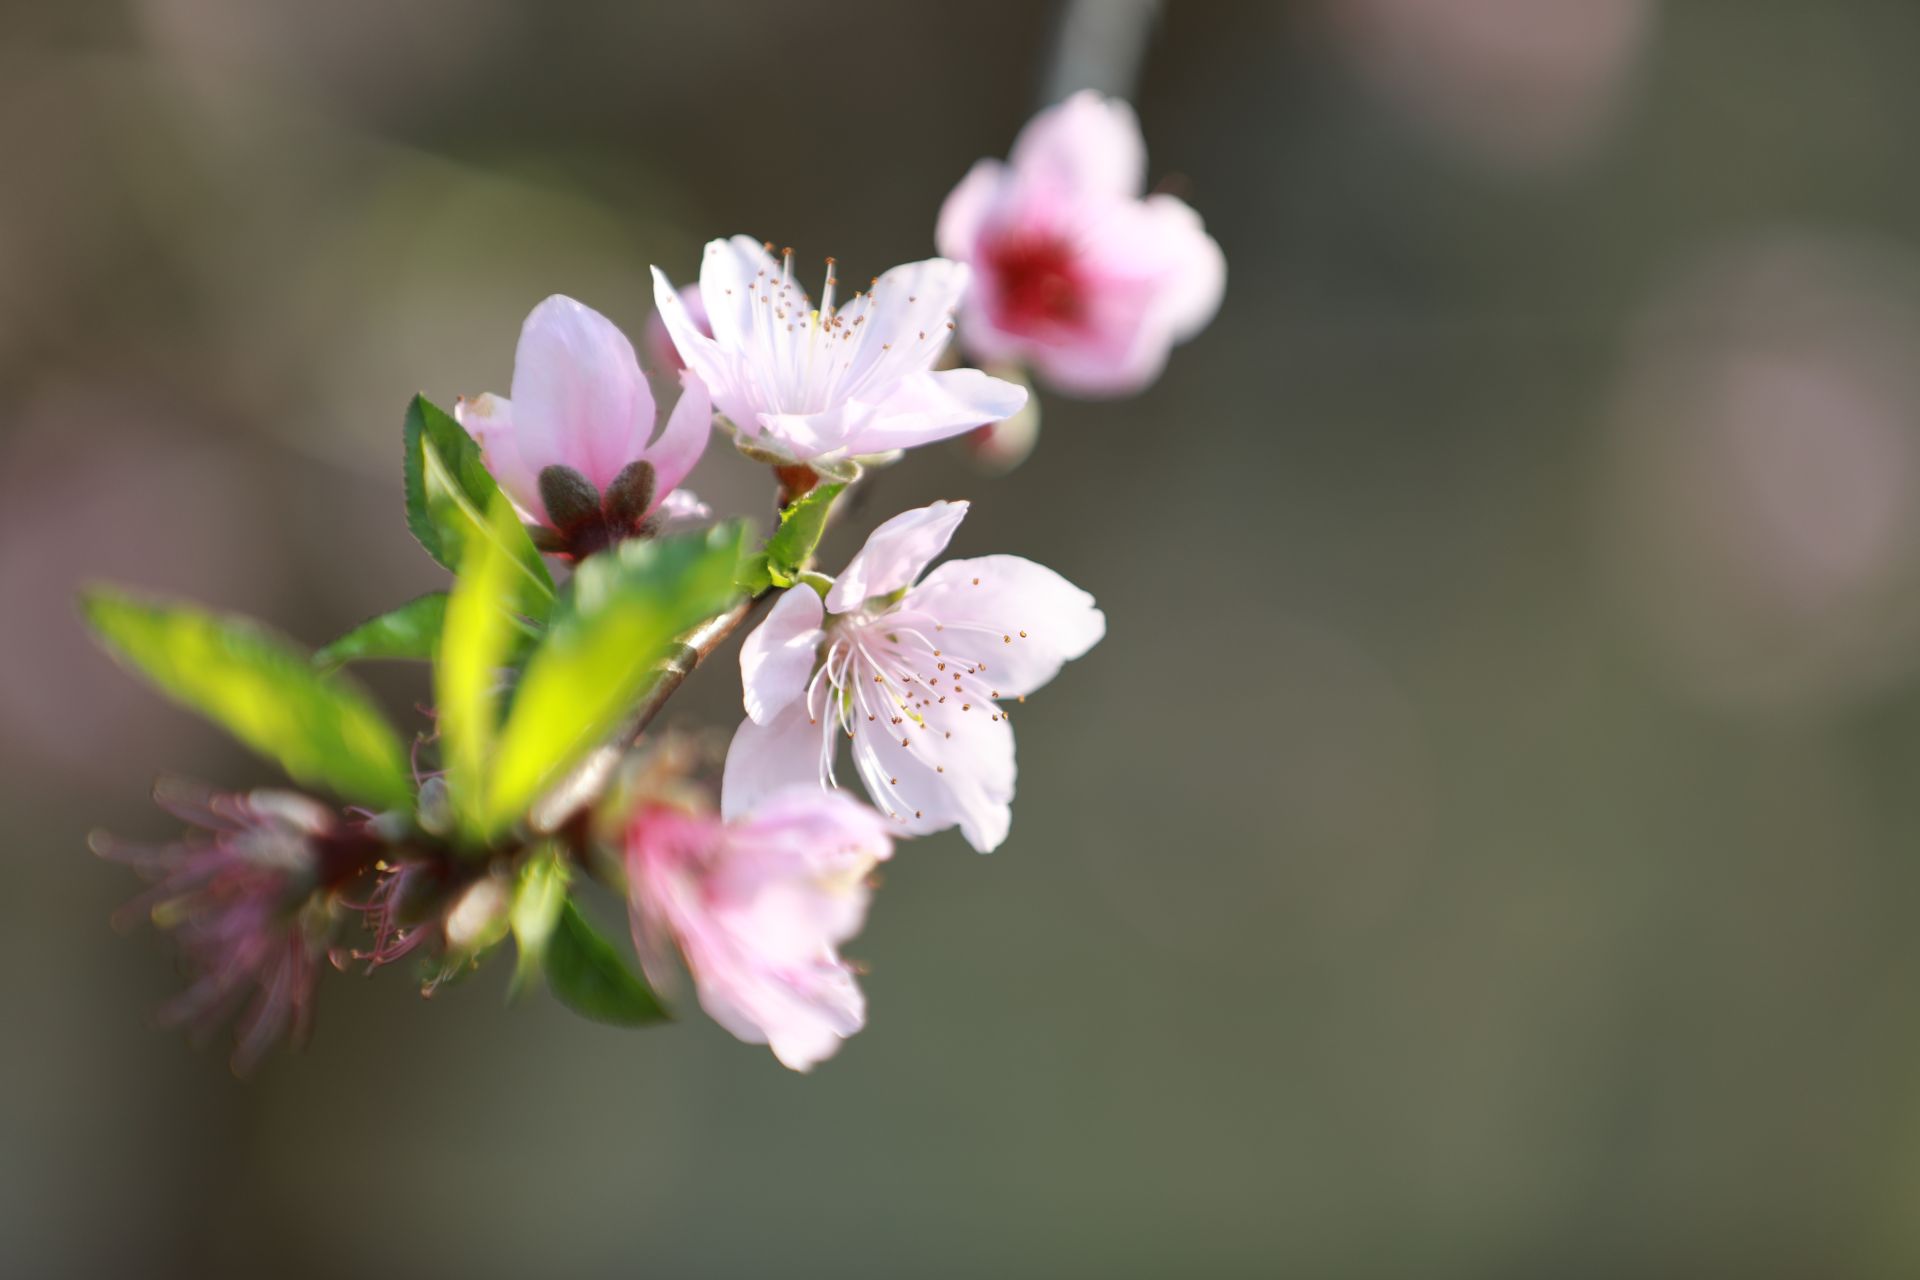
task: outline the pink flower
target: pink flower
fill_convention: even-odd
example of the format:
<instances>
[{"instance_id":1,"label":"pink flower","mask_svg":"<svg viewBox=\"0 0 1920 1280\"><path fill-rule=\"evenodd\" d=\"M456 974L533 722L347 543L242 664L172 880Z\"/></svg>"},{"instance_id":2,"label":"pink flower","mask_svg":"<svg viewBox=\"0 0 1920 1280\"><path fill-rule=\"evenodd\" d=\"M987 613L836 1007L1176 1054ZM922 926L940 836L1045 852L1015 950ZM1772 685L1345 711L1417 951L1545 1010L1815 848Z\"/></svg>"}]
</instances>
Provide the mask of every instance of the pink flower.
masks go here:
<instances>
[{"instance_id":1,"label":"pink flower","mask_svg":"<svg viewBox=\"0 0 1920 1280\"><path fill-rule=\"evenodd\" d=\"M702 1006L715 1021L746 1043L767 1043L784 1066L806 1072L865 1024L865 998L836 948L860 930L871 894L867 876L893 850L884 819L848 797L804 786L767 796L749 812L730 822L665 804L642 805L630 822L626 854L636 947L657 984L667 953L678 948L694 980Z\"/></svg>"},{"instance_id":2,"label":"pink flower","mask_svg":"<svg viewBox=\"0 0 1920 1280\"><path fill-rule=\"evenodd\" d=\"M1126 103L1085 90L1035 115L1016 140L1008 163L981 159L946 199L935 233L942 254L973 265L978 275L962 316L962 342L982 362L1024 362L1062 390L1094 397L1138 392L1159 376L1172 346L1194 335L1213 318L1226 283L1224 256L1189 205L1167 194L1144 196L1146 152L1134 113Z\"/></svg>"},{"instance_id":3,"label":"pink flower","mask_svg":"<svg viewBox=\"0 0 1920 1280\"><path fill-rule=\"evenodd\" d=\"M871 797L910 834L922 834L957 825L977 851L994 850L1008 834L1015 775L1013 736L1000 700L1022 698L1047 683L1067 660L1083 655L1104 636L1105 620L1089 595L1050 570L1020 557L999 555L947 562L920 578L967 513L966 502L941 502L897 516L878 527L824 598L804 585L787 591L741 649L746 719L737 730L725 766L722 807L729 816L748 811L768 793L796 783L835 787L834 759L840 733L850 736L856 766Z\"/></svg>"},{"instance_id":4,"label":"pink flower","mask_svg":"<svg viewBox=\"0 0 1920 1280\"><path fill-rule=\"evenodd\" d=\"M371 836L307 797L277 790L225 795L171 779L156 787L156 802L198 829L179 842L160 846L127 845L97 833L91 843L100 856L132 867L153 885L115 918L123 923L143 915L173 934L194 977L187 990L163 1007L159 1019L169 1025L188 1025L204 1037L231 1019L236 1027L232 1069L246 1075L282 1036L303 1040L311 1022L312 996L333 924L325 890L332 879L359 866L369 853Z\"/></svg>"},{"instance_id":5,"label":"pink flower","mask_svg":"<svg viewBox=\"0 0 1920 1280\"><path fill-rule=\"evenodd\" d=\"M793 279L791 251L777 263L765 245L737 236L707 244L699 282L712 337L702 334L663 273L654 268L656 307L687 367L711 388L716 409L731 422L742 450L770 461L829 467L942 439L1011 416L1026 402L1026 390L972 369L933 370L951 335L952 315L968 284L968 268L939 258L896 267L876 279L871 289L836 307L833 259L817 309Z\"/></svg>"},{"instance_id":6,"label":"pink flower","mask_svg":"<svg viewBox=\"0 0 1920 1280\"><path fill-rule=\"evenodd\" d=\"M572 299L556 294L537 305L524 323L515 358L511 401L490 394L457 404L456 417L482 447L489 470L525 516L557 534L543 548L581 556L624 537L650 531L652 517L686 514L696 501L675 491L705 449L711 422L711 401L700 379L682 374L683 393L655 440L656 404L630 342L605 316Z\"/></svg>"}]
</instances>

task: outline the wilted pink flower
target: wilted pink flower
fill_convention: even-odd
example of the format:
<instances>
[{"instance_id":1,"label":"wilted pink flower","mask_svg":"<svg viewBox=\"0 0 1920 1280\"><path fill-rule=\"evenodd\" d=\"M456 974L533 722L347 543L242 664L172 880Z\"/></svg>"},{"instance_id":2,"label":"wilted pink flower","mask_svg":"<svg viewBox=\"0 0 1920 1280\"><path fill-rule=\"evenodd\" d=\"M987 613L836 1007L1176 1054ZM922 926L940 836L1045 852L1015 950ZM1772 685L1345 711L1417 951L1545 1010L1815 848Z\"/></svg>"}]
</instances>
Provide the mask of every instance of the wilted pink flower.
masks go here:
<instances>
[{"instance_id":1,"label":"wilted pink flower","mask_svg":"<svg viewBox=\"0 0 1920 1280\"><path fill-rule=\"evenodd\" d=\"M626 855L636 947L656 983L671 950L682 953L703 1007L713 1019L746 1043L767 1043L785 1066L803 1072L836 1052L840 1042L864 1026L865 998L836 948L859 931L870 899L869 872L893 850L884 819L863 804L807 786L767 796L750 811L730 822L670 805L644 804L630 820Z\"/></svg>"},{"instance_id":2,"label":"wilted pink flower","mask_svg":"<svg viewBox=\"0 0 1920 1280\"><path fill-rule=\"evenodd\" d=\"M702 334L663 273L654 268L656 307L688 369L708 384L717 410L733 424L740 447L773 461L829 467L850 459L913 447L1012 416L1026 401L1026 390L972 369L933 370L951 335L953 313L968 285L967 267L937 258L893 268L843 306L836 306L833 260L829 258L823 296L815 306L793 278L791 250L777 262L765 246L743 235L707 244L699 283L712 337Z\"/></svg>"},{"instance_id":3,"label":"wilted pink flower","mask_svg":"<svg viewBox=\"0 0 1920 1280\"><path fill-rule=\"evenodd\" d=\"M630 342L605 316L572 299L556 294L537 305L524 323L515 358L511 401L490 394L458 403L455 416L482 447L489 470L525 516L557 534L544 547L579 556L648 528L651 517L687 514L692 495L671 496L699 458L708 439L712 409L708 393L698 378L682 374L683 393L655 440L656 404Z\"/></svg>"},{"instance_id":4,"label":"wilted pink flower","mask_svg":"<svg viewBox=\"0 0 1920 1280\"><path fill-rule=\"evenodd\" d=\"M722 804L729 817L747 811L773 790L797 783L835 787L834 759L840 732L852 738L854 760L870 796L911 835L957 826L977 851L990 852L1007 836L1015 780L1014 742L1001 699L1022 698L1050 680L1067 660L1083 655L1104 635L1105 620L1090 596L1051 570L1020 557L999 555L946 562L920 580L921 571L943 550L968 510L966 502L941 502L897 516L878 527L824 598L804 585L787 591L741 649L746 719L737 730L726 762Z\"/></svg>"},{"instance_id":5,"label":"wilted pink flower","mask_svg":"<svg viewBox=\"0 0 1920 1280\"><path fill-rule=\"evenodd\" d=\"M1194 335L1210 321L1219 306L1225 283L1225 258L1193 209L1170 194L1144 195L1146 155L1136 117L1127 103L1085 90L1037 114L1017 138L1008 162L981 159L947 198L937 223L937 243L942 254L975 267L975 282L962 314L962 339L968 351L983 362L1022 362L1061 390L1093 397L1140 391L1160 374L1172 346Z\"/></svg>"},{"instance_id":6,"label":"wilted pink flower","mask_svg":"<svg viewBox=\"0 0 1920 1280\"><path fill-rule=\"evenodd\" d=\"M370 847L367 836L317 802L293 793L266 790L226 795L168 779L155 789L156 802L197 829L179 842L158 847L127 845L97 833L91 843L100 856L130 866L153 886L121 911L118 922L145 916L174 936L194 977L187 990L161 1009L160 1020L169 1025L189 1025L203 1037L231 1019L235 1024L234 1071L245 1075L283 1034L303 1040L310 1024L312 994L333 922L324 889L332 879L358 868Z\"/></svg>"}]
</instances>

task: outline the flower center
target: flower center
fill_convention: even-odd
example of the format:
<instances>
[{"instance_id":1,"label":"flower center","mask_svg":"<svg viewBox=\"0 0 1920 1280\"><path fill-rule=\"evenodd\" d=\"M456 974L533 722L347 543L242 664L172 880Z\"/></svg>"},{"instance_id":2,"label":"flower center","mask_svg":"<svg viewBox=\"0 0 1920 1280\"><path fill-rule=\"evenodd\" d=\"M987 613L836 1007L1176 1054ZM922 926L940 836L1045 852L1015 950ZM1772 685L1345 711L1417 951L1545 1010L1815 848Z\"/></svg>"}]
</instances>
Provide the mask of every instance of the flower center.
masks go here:
<instances>
[{"instance_id":1,"label":"flower center","mask_svg":"<svg viewBox=\"0 0 1920 1280\"><path fill-rule=\"evenodd\" d=\"M873 336L876 327L867 323L877 304L877 292L857 292L844 305L836 306L837 272L834 257L826 257L826 275L818 308L794 279L793 250L783 248L778 275L764 267L749 285L755 344L761 358L753 362L750 374L764 403L775 413L812 414L828 410L856 393L880 364L879 354L891 350L898 335ZM946 336L943 328L935 335L919 332L918 343ZM876 343L881 352L867 350Z\"/></svg>"},{"instance_id":2,"label":"flower center","mask_svg":"<svg viewBox=\"0 0 1920 1280\"><path fill-rule=\"evenodd\" d=\"M1079 325L1085 314L1085 294L1079 271L1078 255L1065 237L1050 233L1021 233L1003 237L990 243L984 256L997 284L997 325L1016 332L1028 332Z\"/></svg>"}]
</instances>

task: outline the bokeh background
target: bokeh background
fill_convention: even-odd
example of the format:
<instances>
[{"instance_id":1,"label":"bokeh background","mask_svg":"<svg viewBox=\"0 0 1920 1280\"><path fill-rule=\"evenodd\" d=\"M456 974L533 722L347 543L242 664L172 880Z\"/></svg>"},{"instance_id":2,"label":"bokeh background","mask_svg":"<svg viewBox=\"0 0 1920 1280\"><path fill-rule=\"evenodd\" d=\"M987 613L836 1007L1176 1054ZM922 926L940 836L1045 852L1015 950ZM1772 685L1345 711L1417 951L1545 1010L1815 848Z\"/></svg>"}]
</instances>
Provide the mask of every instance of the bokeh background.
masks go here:
<instances>
[{"instance_id":1,"label":"bokeh background","mask_svg":"<svg viewBox=\"0 0 1920 1280\"><path fill-rule=\"evenodd\" d=\"M0 1269L11 1275L1322 1276L1906 1276L1920 1265L1920 321L1919 8L1902 0L1172 0L1133 51L1128 4L901 4L62 0L0 15L0 792L8 847L0 917ZM87 829L165 835L144 791L161 767L241 786L272 774L111 667L73 620L74 585L103 576L258 614L315 643L439 580L403 528L396 461L406 398L505 388L519 320L547 292L578 295L638 334L649 316L648 262L690 279L705 238L741 230L839 256L854 278L929 252L938 202L978 155L999 154L1044 95L1133 74L1156 177L1200 208L1231 262L1225 310L1146 396L1114 404L1048 399L1039 452L1010 477L979 476L958 449L926 449L880 478L864 522L942 495L974 499L958 552L1019 550L1098 594L1111 635L1027 708L1013 838L989 859L947 834L905 849L854 952L871 964L872 1026L808 1079L700 1019L639 1035L582 1023L541 998L503 1009L504 965L422 1002L402 971L325 985L316 1040L245 1083L147 1018L176 983L160 939L107 926L132 881L85 852ZM716 449L696 486L727 510L761 511L764 481ZM722 663L680 701L683 722L731 723L738 691ZM425 693L417 671L372 675L398 712Z\"/></svg>"}]
</instances>

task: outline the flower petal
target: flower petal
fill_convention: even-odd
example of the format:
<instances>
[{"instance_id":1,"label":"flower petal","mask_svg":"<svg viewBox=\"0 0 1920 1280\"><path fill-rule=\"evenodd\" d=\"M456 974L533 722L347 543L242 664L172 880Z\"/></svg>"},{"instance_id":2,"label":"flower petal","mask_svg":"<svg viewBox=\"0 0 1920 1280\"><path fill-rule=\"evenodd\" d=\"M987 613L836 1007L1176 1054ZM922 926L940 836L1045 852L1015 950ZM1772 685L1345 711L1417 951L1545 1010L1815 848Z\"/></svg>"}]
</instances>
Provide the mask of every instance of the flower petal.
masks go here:
<instances>
[{"instance_id":1,"label":"flower petal","mask_svg":"<svg viewBox=\"0 0 1920 1280\"><path fill-rule=\"evenodd\" d=\"M627 464L641 457L655 421L654 401L630 342L605 316L572 299L556 294L536 306L524 324L516 355L513 382L516 439L523 465L535 476L552 464L570 466L603 491Z\"/></svg>"},{"instance_id":2,"label":"flower petal","mask_svg":"<svg viewBox=\"0 0 1920 1280\"><path fill-rule=\"evenodd\" d=\"M1021 130L1008 159L1022 182L1032 182L1083 195L1137 196L1145 187L1146 149L1134 111L1125 101L1084 90L1039 113Z\"/></svg>"},{"instance_id":3,"label":"flower petal","mask_svg":"<svg viewBox=\"0 0 1920 1280\"><path fill-rule=\"evenodd\" d=\"M1009 833L1016 772L1013 738L1009 721L992 702L965 703L953 698L923 709L924 729L918 721L892 727L884 721L855 721L853 757L871 798L906 834L925 834L956 826L977 852L993 852Z\"/></svg>"},{"instance_id":4,"label":"flower petal","mask_svg":"<svg viewBox=\"0 0 1920 1280\"><path fill-rule=\"evenodd\" d=\"M971 269L967 264L937 257L893 267L877 278L866 302L840 308L840 314L850 322L856 318L867 331L845 377L846 398L873 401L889 395L887 388L900 378L931 368L944 350L953 330L953 318L971 282Z\"/></svg>"},{"instance_id":5,"label":"flower petal","mask_svg":"<svg viewBox=\"0 0 1920 1280\"><path fill-rule=\"evenodd\" d=\"M682 370L682 394L657 438L647 447L644 456L655 468L656 497L650 511L657 510L666 497L679 486L701 456L711 434L712 400L705 383L690 371Z\"/></svg>"},{"instance_id":6,"label":"flower petal","mask_svg":"<svg viewBox=\"0 0 1920 1280\"><path fill-rule=\"evenodd\" d=\"M745 640L739 653L745 709L752 723L768 725L775 715L801 696L817 665L824 612L819 594L803 584L783 592L763 622Z\"/></svg>"},{"instance_id":7,"label":"flower petal","mask_svg":"<svg viewBox=\"0 0 1920 1280\"><path fill-rule=\"evenodd\" d=\"M757 406L742 393L741 359L737 352L725 350L709 335L705 325L697 323L664 273L654 266L652 273L654 283L656 312L686 367L707 386L717 409L744 430L755 431Z\"/></svg>"},{"instance_id":8,"label":"flower petal","mask_svg":"<svg viewBox=\"0 0 1920 1280\"><path fill-rule=\"evenodd\" d=\"M960 369L912 374L893 384L884 402L871 406L851 406L863 410L847 428L841 447L851 455L879 454L944 439L1014 416L1026 405L1029 394L1026 388L973 369Z\"/></svg>"},{"instance_id":9,"label":"flower petal","mask_svg":"<svg viewBox=\"0 0 1920 1280\"><path fill-rule=\"evenodd\" d=\"M529 471L523 462L514 433L514 418L511 402L503 397L485 394L472 399L462 398L455 403L454 418L480 446L486 468L523 517L538 523L548 523L544 503L539 492L536 473Z\"/></svg>"},{"instance_id":10,"label":"flower petal","mask_svg":"<svg viewBox=\"0 0 1920 1280\"><path fill-rule=\"evenodd\" d=\"M1105 619L1092 596L1049 568L1015 555L994 555L942 563L908 593L899 606L903 614L921 613L950 628L943 642L955 654L986 665L985 682L1006 697L1027 696L1051 680L1066 661L1085 655L1105 634Z\"/></svg>"},{"instance_id":11,"label":"flower petal","mask_svg":"<svg viewBox=\"0 0 1920 1280\"><path fill-rule=\"evenodd\" d=\"M827 609L835 613L849 613L871 598L885 596L910 585L945 548L970 507L966 501L941 501L896 515L876 528L825 597Z\"/></svg>"},{"instance_id":12,"label":"flower petal","mask_svg":"<svg viewBox=\"0 0 1920 1280\"><path fill-rule=\"evenodd\" d=\"M733 737L724 766L721 793L721 813L730 820L742 816L770 794L789 786L808 785L822 790L823 752L835 746L831 724L813 722L802 699L796 699L764 726L744 718Z\"/></svg>"},{"instance_id":13,"label":"flower petal","mask_svg":"<svg viewBox=\"0 0 1920 1280\"><path fill-rule=\"evenodd\" d=\"M936 231L936 244L942 256L960 261L971 261L981 232L1009 176L1005 165L994 159L978 160L944 201L938 216Z\"/></svg>"}]
</instances>

